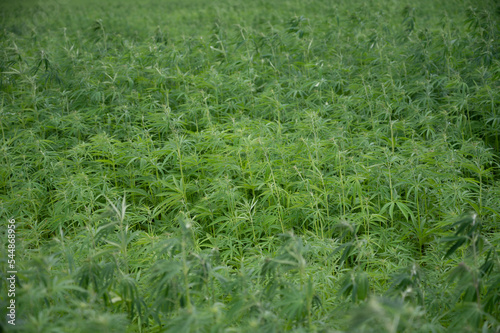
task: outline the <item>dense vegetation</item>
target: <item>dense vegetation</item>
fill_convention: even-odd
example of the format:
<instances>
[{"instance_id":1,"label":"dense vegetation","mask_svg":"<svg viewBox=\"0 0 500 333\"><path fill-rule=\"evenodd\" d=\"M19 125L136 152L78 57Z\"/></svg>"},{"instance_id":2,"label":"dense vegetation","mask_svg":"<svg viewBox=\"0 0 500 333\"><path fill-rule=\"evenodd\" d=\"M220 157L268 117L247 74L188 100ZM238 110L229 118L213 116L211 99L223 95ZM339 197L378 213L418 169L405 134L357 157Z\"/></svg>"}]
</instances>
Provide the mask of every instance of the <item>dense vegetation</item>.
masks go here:
<instances>
[{"instance_id":1,"label":"dense vegetation","mask_svg":"<svg viewBox=\"0 0 500 333\"><path fill-rule=\"evenodd\" d=\"M17 220L17 326L8 325L2 314L0 330L27 332L420 332L500 332L500 170L500 126L499 5L494 1L453 0L375 1L259 1L224 0L213 3L197 0L30 1L0 3L0 190L1 244L5 244L8 218ZM7 246L1 246L0 313L6 313Z\"/></svg>"}]
</instances>

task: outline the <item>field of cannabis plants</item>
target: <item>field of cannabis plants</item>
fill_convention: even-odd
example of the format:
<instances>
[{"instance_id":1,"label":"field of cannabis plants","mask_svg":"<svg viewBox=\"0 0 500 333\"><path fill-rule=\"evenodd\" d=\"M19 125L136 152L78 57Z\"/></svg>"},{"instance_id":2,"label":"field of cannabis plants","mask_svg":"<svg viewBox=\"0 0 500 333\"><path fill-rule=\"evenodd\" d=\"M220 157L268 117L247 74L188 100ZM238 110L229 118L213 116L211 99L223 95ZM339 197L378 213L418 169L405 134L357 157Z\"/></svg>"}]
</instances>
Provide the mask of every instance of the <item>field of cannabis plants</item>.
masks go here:
<instances>
[{"instance_id":1,"label":"field of cannabis plants","mask_svg":"<svg viewBox=\"0 0 500 333\"><path fill-rule=\"evenodd\" d=\"M500 332L500 5L494 0L405 1L307 0L248 1L154 0L30 0L0 2L0 332Z\"/></svg>"}]
</instances>

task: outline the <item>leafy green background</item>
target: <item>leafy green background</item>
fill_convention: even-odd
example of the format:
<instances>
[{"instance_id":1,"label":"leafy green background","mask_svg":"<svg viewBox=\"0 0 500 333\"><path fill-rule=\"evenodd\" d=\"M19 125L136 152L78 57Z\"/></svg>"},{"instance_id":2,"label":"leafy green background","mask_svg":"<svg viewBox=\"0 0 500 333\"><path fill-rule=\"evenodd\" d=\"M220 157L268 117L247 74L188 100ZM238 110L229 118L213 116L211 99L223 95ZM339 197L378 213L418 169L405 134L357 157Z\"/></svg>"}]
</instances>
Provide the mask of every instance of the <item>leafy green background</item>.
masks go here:
<instances>
[{"instance_id":1,"label":"leafy green background","mask_svg":"<svg viewBox=\"0 0 500 333\"><path fill-rule=\"evenodd\" d=\"M286 1L133 1L32 1L0 3L0 125L1 129L0 204L2 243L7 244L7 219L16 219L17 326L10 326L2 314L0 326L5 331L40 332L341 332L500 331L500 263L499 259L500 175L498 166L500 125L499 6L495 1ZM7 303L7 246L1 246L0 313L5 313Z\"/></svg>"}]
</instances>

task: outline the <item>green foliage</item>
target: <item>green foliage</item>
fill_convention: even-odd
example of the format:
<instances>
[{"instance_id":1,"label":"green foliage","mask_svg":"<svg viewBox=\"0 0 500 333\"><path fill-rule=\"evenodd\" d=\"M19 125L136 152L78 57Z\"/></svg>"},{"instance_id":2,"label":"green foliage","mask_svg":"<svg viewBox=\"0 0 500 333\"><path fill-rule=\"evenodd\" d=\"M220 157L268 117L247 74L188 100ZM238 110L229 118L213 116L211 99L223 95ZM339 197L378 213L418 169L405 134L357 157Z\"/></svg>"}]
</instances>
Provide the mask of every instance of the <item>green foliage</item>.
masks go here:
<instances>
[{"instance_id":1,"label":"green foliage","mask_svg":"<svg viewBox=\"0 0 500 333\"><path fill-rule=\"evenodd\" d=\"M493 1L444 1L416 0L410 4L391 1L260 1L222 0L215 4L198 1L31 1L0 3L0 219L16 218L18 326L9 326L1 315L0 330L27 332L284 332L389 332L500 331L500 276L499 243L500 199L499 157L500 91L498 5ZM0 309L6 309L6 272L0 269ZM0 265L7 268L7 248L1 246ZM7 240L3 222L0 237Z\"/></svg>"}]
</instances>

